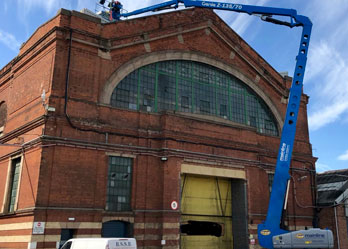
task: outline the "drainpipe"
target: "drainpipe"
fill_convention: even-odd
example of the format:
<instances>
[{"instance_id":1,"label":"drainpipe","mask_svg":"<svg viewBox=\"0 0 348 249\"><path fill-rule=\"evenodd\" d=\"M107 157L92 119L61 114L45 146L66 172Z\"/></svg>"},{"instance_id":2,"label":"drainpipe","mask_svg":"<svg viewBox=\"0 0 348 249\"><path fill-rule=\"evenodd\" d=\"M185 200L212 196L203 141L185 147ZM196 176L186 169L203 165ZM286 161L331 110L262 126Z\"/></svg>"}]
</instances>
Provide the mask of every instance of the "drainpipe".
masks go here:
<instances>
[{"instance_id":1,"label":"drainpipe","mask_svg":"<svg viewBox=\"0 0 348 249\"><path fill-rule=\"evenodd\" d=\"M334 209L335 219L336 229L336 233L337 239L338 249L341 249L340 246L339 231L337 217L336 207L337 207L335 204Z\"/></svg>"},{"instance_id":2,"label":"drainpipe","mask_svg":"<svg viewBox=\"0 0 348 249\"><path fill-rule=\"evenodd\" d=\"M69 80L70 66L71 56L72 38L72 29L70 29L69 40L68 52L67 65L66 75L65 90L64 108L64 113L70 125L74 128L75 128L73 125L67 112L68 95L69 85Z\"/></svg>"},{"instance_id":3,"label":"drainpipe","mask_svg":"<svg viewBox=\"0 0 348 249\"><path fill-rule=\"evenodd\" d=\"M107 144L108 142L108 136L109 134L107 132L105 133L95 129L86 129L75 126L72 122L68 113L67 107L68 105L69 88L70 72L71 53L72 45L72 35L73 31L70 27L69 34L69 41L68 52L67 65L66 74L65 87L64 106L64 113L68 122L71 127L80 131L88 131L95 132L99 134L105 134L105 139Z\"/></svg>"}]
</instances>

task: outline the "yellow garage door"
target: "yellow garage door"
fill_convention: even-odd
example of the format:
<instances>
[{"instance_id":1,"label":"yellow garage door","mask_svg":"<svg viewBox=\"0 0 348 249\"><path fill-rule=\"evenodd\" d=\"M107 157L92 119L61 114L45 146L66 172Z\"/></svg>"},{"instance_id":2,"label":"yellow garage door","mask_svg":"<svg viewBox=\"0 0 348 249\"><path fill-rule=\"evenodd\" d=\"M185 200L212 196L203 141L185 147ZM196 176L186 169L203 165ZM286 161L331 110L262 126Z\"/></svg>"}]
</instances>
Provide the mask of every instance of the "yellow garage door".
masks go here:
<instances>
[{"instance_id":1,"label":"yellow garage door","mask_svg":"<svg viewBox=\"0 0 348 249\"><path fill-rule=\"evenodd\" d=\"M212 235L189 235L182 233L181 236L181 249L233 249L232 220L231 182L229 179L214 177L207 177L184 174L182 176L181 187L182 191L181 204L181 225L185 225L191 221L205 221L218 223L222 225L222 235L219 237Z\"/></svg>"}]
</instances>

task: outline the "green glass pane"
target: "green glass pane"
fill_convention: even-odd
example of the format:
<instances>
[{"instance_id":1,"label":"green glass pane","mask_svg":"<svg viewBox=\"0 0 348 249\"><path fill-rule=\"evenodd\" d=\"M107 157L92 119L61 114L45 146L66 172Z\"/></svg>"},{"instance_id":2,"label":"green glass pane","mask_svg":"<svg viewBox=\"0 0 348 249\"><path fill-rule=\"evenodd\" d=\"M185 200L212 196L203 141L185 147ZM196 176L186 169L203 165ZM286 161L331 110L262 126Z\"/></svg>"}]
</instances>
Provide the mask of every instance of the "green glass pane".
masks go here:
<instances>
[{"instance_id":1,"label":"green glass pane","mask_svg":"<svg viewBox=\"0 0 348 249\"><path fill-rule=\"evenodd\" d=\"M8 211L10 212L14 211L14 208L17 196L19 184L20 166L21 158L17 158L13 160L12 161L11 168L12 166L10 183L9 200L9 206Z\"/></svg>"},{"instance_id":2,"label":"green glass pane","mask_svg":"<svg viewBox=\"0 0 348 249\"><path fill-rule=\"evenodd\" d=\"M123 79L113 91L110 102L112 106L134 110L138 110L148 112L158 112L168 110L175 110L183 112L188 112L206 115L213 115L256 128L258 132L270 135L278 135L278 131L274 116L261 98L245 84L237 78L217 68L199 62L180 60L173 60L159 62L147 65L134 71Z\"/></svg>"},{"instance_id":3,"label":"green glass pane","mask_svg":"<svg viewBox=\"0 0 348 249\"><path fill-rule=\"evenodd\" d=\"M176 102L175 95L176 97L175 91L176 85L175 78L167 75L162 74L158 74L158 111L169 110L175 110Z\"/></svg>"},{"instance_id":4,"label":"green glass pane","mask_svg":"<svg viewBox=\"0 0 348 249\"><path fill-rule=\"evenodd\" d=\"M106 209L110 211L126 211L130 210L131 191L132 175L132 159L128 158L119 157L115 157L111 156L109 160L108 177L107 190L107 194ZM126 204L121 206L121 203Z\"/></svg>"}]
</instances>

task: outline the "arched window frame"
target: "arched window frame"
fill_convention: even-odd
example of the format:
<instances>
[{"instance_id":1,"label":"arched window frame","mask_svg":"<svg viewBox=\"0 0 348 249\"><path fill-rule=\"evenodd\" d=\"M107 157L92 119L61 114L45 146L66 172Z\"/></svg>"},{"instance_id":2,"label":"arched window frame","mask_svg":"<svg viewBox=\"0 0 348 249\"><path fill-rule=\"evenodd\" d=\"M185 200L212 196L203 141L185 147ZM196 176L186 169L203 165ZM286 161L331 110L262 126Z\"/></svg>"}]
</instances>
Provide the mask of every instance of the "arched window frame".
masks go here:
<instances>
[{"instance_id":1,"label":"arched window frame","mask_svg":"<svg viewBox=\"0 0 348 249\"><path fill-rule=\"evenodd\" d=\"M124 64L114 72L111 76L105 83L104 87L101 92L99 99L100 104L110 105L111 97L113 91L122 80L129 74L137 69L150 64L163 61L174 60L184 60L200 62L222 70L238 79L248 86L255 94L259 98L263 101L265 105L273 116L278 133L280 133L283 122L282 116L269 97L258 85L260 77L257 77L253 80L247 77L238 69L223 62L219 61L212 57L198 52L168 51L163 51L159 52L156 52L137 57Z\"/></svg>"}]
</instances>

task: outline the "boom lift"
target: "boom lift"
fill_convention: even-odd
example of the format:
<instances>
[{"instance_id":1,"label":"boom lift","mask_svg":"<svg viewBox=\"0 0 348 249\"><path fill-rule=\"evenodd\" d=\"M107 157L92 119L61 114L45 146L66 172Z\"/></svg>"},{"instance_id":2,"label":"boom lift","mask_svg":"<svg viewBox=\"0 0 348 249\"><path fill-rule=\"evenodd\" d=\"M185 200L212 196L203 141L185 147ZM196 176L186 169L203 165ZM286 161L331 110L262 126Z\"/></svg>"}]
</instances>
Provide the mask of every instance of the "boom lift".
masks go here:
<instances>
[{"instance_id":1,"label":"boom lift","mask_svg":"<svg viewBox=\"0 0 348 249\"><path fill-rule=\"evenodd\" d=\"M312 24L309 18L305 16L298 15L296 10L290 9L257 6L229 3L208 1L192 0L173 0L140 9L127 13L122 13L114 20L117 21L122 17L126 17L152 11L157 11L172 8L178 8L180 3L187 7L195 7L224 10L245 13L252 15L260 15L263 21L270 22L275 24L287 26L291 28L296 27L302 27L302 32L299 50L296 60L296 66L290 91L285 120L282 131L275 172L266 220L261 224L258 225L258 236L259 244L265 248L333 248L333 236L331 230L324 230L316 228L291 232L280 228L283 207L286 200L288 182L290 178L289 171L296 130L296 125L302 91L303 81L305 70L309 43L311 34ZM290 23L285 21L273 18L275 16L290 17Z\"/></svg>"}]
</instances>

